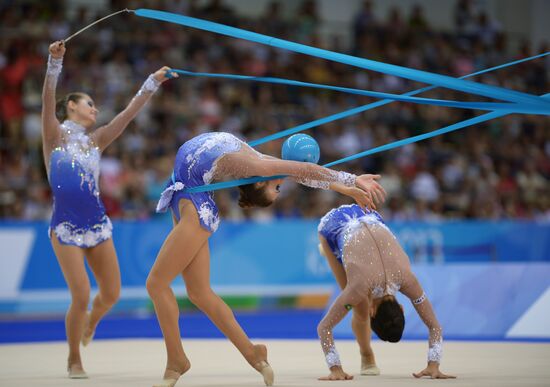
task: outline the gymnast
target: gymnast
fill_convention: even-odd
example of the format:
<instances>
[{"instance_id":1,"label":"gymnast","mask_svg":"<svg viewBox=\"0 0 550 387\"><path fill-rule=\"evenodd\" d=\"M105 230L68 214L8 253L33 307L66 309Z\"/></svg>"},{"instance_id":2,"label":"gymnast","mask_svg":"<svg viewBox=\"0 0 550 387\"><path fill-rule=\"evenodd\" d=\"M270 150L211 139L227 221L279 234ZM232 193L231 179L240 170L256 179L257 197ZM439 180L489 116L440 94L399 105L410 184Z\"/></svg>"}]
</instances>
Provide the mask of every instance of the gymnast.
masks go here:
<instances>
[{"instance_id":1,"label":"gymnast","mask_svg":"<svg viewBox=\"0 0 550 387\"><path fill-rule=\"evenodd\" d=\"M153 302L164 338L167 352L167 362L163 380L158 386L174 386L180 376L190 368L190 362L185 353L181 341L178 323L179 312L175 297L170 287L171 282L179 275L183 276L189 299L212 320L237 348L252 367L262 374L266 385L272 385L274 378L273 371L267 361L267 350L265 345L254 345L239 325L229 307L210 288L209 269L210 264L208 239L217 229L219 222L218 210L214 201L212 192L186 193L184 189L211 183L216 180L237 179L254 176L271 176L286 175L305 185L339 191L345 186L349 195L368 204L384 200L384 191L377 181L379 175L365 175L357 176L345 172L332 170L310 163L283 160L261 154L233 135L222 132L200 134L182 145L176 155L174 172L158 203L157 211L162 212L170 208L173 216L174 226L161 248L148 277L146 285ZM277 198L282 178L241 186L239 202L240 207L267 207Z\"/></svg>"},{"instance_id":2,"label":"gymnast","mask_svg":"<svg viewBox=\"0 0 550 387\"><path fill-rule=\"evenodd\" d=\"M321 253L326 257L339 285L343 289L318 326L318 333L330 373L327 377L320 378L320 380L348 380L354 378L343 370L332 334L333 328L342 320L349 310L353 308L352 328L360 348L362 375L378 375L379 371L376 365L373 351L370 346L370 327L383 341L398 342L401 338L405 323L403 309L394 296L398 290L409 298L417 312L429 330L429 347L426 368L418 373L412 373L417 379L426 376L439 379L456 378L453 376L444 374L439 370L442 354L442 329L437 320L431 304L411 269L408 257L379 214L361 205L343 205L330 211L322 218L318 227Z\"/></svg>"},{"instance_id":3,"label":"gymnast","mask_svg":"<svg viewBox=\"0 0 550 387\"><path fill-rule=\"evenodd\" d=\"M69 348L68 365L68 378L82 379L88 377L82 366L79 344L87 345L92 339L98 322L116 302L119 296L121 283L119 267L112 239L112 224L105 212L98 186L100 156L102 151L117 138L150 98L166 77L167 66L150 75L128 106L109 123L94 130L98 110L89 95L79 92L69 94L56 104L55 95L57 80L62 68L65 45L63 41L57 41L50 45L48 62L42 97L42 121L43 153L50 186L53 194L53 211L49 232L53 248L71 294L71 303L66 316L66 331ZM93 301L91 312L87 313L90 294L90 282L85 268L84 256L93 272L100 290Z\"/></svg>"}]
</instances>

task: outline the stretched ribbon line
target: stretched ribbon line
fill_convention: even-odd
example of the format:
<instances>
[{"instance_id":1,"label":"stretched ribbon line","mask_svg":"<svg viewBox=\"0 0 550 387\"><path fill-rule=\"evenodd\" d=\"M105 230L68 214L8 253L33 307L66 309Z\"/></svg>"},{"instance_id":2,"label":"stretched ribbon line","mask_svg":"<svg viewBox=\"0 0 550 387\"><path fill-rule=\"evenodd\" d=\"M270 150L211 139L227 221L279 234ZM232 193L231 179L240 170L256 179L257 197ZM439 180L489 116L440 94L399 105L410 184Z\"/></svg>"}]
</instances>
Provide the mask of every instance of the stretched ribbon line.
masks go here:
<instances>
[{"instance_id":1,"label":"stretched ribbon line","mask_svg":"<svg viewBox=\"0 0 550 387\"><path fill-rule=\"evenodd\" d=\"M442 106L457 108L484 110L490 111L505 110L511 110L516 113L535 114L550 115L550 109L545 109L536 106L511 103L477 102L454 101L428 98L421 98L395 94L335 86L305 82L279 78L271 77L261 77L241 75L216 73L193 72L186 70L172 69L169 71L188 76L194 76L251 81L267 83L280 84L303 87L332 90L370 97L388 99L390 100L420 104Z\"/></svg>"},{"instance_id":2,"label":"stretched ribbon line","mask_svg":"<svg viewBox=\"0 0 550 387\"><path fill-rule=\"evenodd\" d=\"M410 138L401 140L378 147L343 158L324 165L326 168L369 155L398 147L442 134L506 115L513 112L497 112L495 113L489 113L470 119L427 133ZM255 146L308 129L330 122L356 114L394 102L386 99L345 111L288 129L266 137L250 142L249 146ZM274 177L253 177L225 182L216 183L195 187L185 188L185 192L191 193L211 191L280 178L285 176L276 176ZM546 56L550 55L550 51L530 57L506 63L466 75L460 78L466 78L475 76ZM437 88L437 86L431 86L408 92L404 95L414 95ZM550 96L550 93L542 97L545 98ZM407 142L405 141L413 139L413 141Z\"/></svg>"},{"instance_id":3,"label":"stretched ribbon line","mask_svg":"<svg viewBox=\"0 0 550 387\"><path fill-rule=\"evenodd\" d=\"M359 158L378 153L413 143L466 127L514 113L513 111L501 111L499 112L493 112L484 114L477 117L465 120L434 131L397 141L346 157L324 165L324 167L330 167ZM256 182L271 180L285 177L287 176L273 176L271 177L249 178L194 187L187 188L184 192L193 193L211 191L238 186L244 184L248 184ZM550 100L550 92L540 97Z\"/></svg>"},{"instance_id":4,"label":"stretched ribbon line","mask_svg":"<svg viewBox=\"0 0 550 387\"><path fill-rule=\"evenodd\" d=\"M374 108L392 103L394 101L386 99L372 103L359 107L357 107L332 115L293 127L265 137L249 142L249 145L253 147L270 141L284 137L315 127L344 118L367 111ZM550 51L548 52L510 62L469 74L461 77L458 79L463 79L479 75L514 65L549 55ZM437 86L430 86L408 92L402 95L413 96L437 88Z\"/></svg>"},{"instance_id":5,"label":"stretched ribbon line","mask_svg":"<svg viewBox=\"0 0 550 387\"><path fill-rule=\"evenodd\" d=\"M172 13L147 9L136 9L135 14L139 16L187 26L220 34L276 47L358 67L409 79L482 96L524 104L536 105L550 110L550 102L542 99L537 96L494 86L456 79L451 77L384 63L334 52L272 37L191 17Z\"/></svg>"}]
</instances>

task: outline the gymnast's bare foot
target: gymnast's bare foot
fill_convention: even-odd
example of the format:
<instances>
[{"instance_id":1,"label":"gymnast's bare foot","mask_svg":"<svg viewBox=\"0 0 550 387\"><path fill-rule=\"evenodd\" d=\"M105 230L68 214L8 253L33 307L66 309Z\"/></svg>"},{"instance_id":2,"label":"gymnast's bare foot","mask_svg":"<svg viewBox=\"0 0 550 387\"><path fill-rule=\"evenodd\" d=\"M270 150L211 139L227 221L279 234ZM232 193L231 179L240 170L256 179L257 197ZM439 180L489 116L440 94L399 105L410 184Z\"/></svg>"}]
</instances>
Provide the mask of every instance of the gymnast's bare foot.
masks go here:
<instances>
[{"instance_id":1,"label":"gymnast's bare foot","mask_svg":"<svg viewBox=\"0 0 550 387\"><path fill-rule=\"evenodd\" d=\"M361 354L361 369L360 374L362 375L375 376L380 375L380 370L377 366L373 354Z\"/></svg>"},{"instance_id":2,"label":"gymnast's bare foot","mask_svg":"<svg viewBox=\"0 0 550 387\"><path fill-rule=\"evenodd\" d=\"M247 359L252 366L259 372L261 373L264 379L264 383L268 386L272 386L274 382L274 373L271 367L267 361L267 349L265 345L259 344L254 346L254 357L252 361Z\"/></svg>"},{"instance_id":3,"label":"gymnast's bare foot","mask_svg":"<svg viewBox=\"0 0 550 387\"><path fill-rule=\"evenodd\" d=\"M72 379L86 379L89 377L88 376L84 370L82 364L80 360L70 360L69 358L67 368L68 373L68 377Z\"/></svg>"},{"instance_id":4,"label":"gymnast's bare foot","mask_svg":"<svg viewBox=\"0 0 550 387\"><path fill-rule=\"evenodd\" d=\"M190 361L186 358L181 364L183 365L177 366L169 365L166 369L162 381L153 385L153 387L174 387L180 377L190 369L191 365Z\"/></svg>"}]
</instances>

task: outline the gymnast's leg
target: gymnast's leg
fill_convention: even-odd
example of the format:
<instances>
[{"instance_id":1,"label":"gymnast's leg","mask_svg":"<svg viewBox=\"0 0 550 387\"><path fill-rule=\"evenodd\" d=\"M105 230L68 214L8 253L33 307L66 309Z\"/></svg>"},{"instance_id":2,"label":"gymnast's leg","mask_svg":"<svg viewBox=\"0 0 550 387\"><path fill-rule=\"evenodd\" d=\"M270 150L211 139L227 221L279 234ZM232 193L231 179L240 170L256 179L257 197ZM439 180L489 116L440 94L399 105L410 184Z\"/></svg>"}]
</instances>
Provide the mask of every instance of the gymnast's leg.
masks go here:
<instances>
[{"instance_id":1,"label":"gymnast's leg","mask_svg":"<svg viewBox=\"0 0 550 387\"><path fill-rule=\"evenodd\" d=\"M121 285L120 271L116 253L112 239L111 238L95 246L86 250L86 257L89 265L93 272L98 285L99 291L95 297L92 304L92 309L87 319L82 338L82 344L85 346L92 340L95 329L99 321L111 308L119 298Z\"/></svg>"},{"instance_id":2,"label":"gymnast's leg","mask_svg":"<svg viewBox=\"0 0 550 387\"><path fill-rule=\"evenodd\" d=\"M83 331L90 294L90 282L84 264L84 252L81 248L74 246L61 244L55 234L52 231L51 242L58 261L71 294L71 303L66 315L65 327L69 347L68 366L69 378L88 378L83 369L79 346Z\"/></svg>"},{"instance_id":3,"label":"gymnast's leg","mask_svg":"<svg viewBox=\"0 0 550 387\"><path fill-rule=\"evenodd\" d=\"M181 221L175 225L162 246L147 279L146 286L153 303L164 338L167 352L167 361L163 381L157 386L174 386L180 376L190 368L190 362L185 354L181 341L178 322L179 310L176 299L170 285L173 280L184 271L207 241L211 233L201 227L196 211L192 203L187 200L180 200L180 207Z\"/></svg>"},{"instance_id":4,"label":"gymnast's leg","mask_svg":"<svg viewBox=\"0 0 550 387\"><path fill-rule=\"evenodd\" d=\"M205 243L199 252L183 272L183 276L187 289L187 293L190 301L206 314L210 319L238 349L252 367L262 374L265 384L269 386L273 384L274 374L267 362L267 350L265 345L253 345L253 344L236 320L232 311L222 299L212 291L210 284L210 257L208 243Z\"/></svg>"}]
</instances>

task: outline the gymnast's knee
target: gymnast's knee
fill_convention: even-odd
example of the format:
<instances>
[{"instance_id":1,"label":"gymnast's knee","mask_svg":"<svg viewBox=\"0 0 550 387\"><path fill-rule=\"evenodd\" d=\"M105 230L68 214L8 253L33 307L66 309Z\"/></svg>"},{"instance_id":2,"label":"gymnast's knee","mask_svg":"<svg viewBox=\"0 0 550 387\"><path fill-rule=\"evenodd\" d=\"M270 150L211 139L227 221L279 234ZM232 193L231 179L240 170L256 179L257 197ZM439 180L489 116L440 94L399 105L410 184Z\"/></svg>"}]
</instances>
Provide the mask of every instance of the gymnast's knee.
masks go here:
<instances>
[{"instance_id":1,"label":"gymnast's knee","mask_svg":"<svg viewBox=\"0 0 550 387\"><path fill-rule=\"evenodd\" d=\"M157 275L150 273L146 281L146 288L150 297L154 298L165 289L169 288L170 284L169 282L165 281Z\"/></svg>"},{"instance_id":2,"label":"gymnast's knee","mask_svg":"<svg viewBox=\"0 0 550 387\"><path fill-rule=\"evenodd\" d=\"M100 289L100 293L101 301L102 303L108 306L112 306L113 305L119 300L120 294L120 287L116 287L111 289L102 291Z\"/></svg>"},{"instance_id":3,"label":"gymnast's knee","mask_svg":"<svg viewBox=\"0 0 550 387\"><path fill-rule=\"evenodd\" d=\"M201 287L200 289L189 287L187 287L187 295L191 303L192 303L201 310L211 304L212 300L220 299L213 291L210 287Z\"/></svg>"},{"instance_id":4,"label":"gymnast's knee","mask_svg":"<svg viewBox=\"0 0 550 387\"><path fill-rule=\"evenodd\" d=\"M87 310L90 297L90 290L89 286L81 286L76 289L72 289L71 294L72 298L71 299L71 308L76 309L81 311L85 311Z\"/></svg>"}]
</instances>

